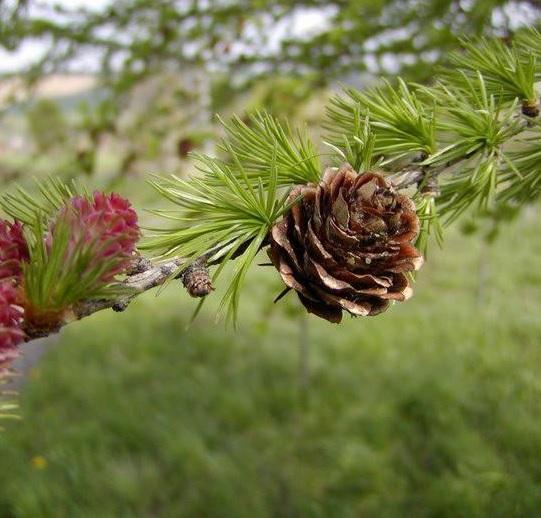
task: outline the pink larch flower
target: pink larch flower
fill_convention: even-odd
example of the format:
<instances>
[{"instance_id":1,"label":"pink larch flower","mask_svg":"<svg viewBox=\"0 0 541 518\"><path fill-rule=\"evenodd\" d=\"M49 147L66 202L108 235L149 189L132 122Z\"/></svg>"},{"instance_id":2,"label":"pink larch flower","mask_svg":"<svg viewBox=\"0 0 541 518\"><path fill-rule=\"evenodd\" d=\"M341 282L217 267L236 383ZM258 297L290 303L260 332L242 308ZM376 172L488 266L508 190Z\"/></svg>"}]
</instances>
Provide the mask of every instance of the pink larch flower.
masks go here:
<instances>
[{"instance_id":1,"label":"pink larch flower","mask_svg":"<svg viewBox=\"0 0 541 518\"><path fill-rule=\"evenodd\" d=\"M13 277L18 278L22 272L22 263L29 260L29 256L28 247L23 232L23 228L21 223L17 221L13 223L6 220L0 219L0 279Z\"/></svg>"},{"instance_id":2,"label":"pink larch flower","mask_svg":"<svg viewBox=\"0 0 541 518\"><path fill-rule=\"evenodd\" d=\"M22 329L23 315L23 309L17 304L18 300L18 292L13 282L9 280L5 280L0 283L0 368L4 367L6 363L11 361L18 356L18 345L24 341L24 333Z\"/></svg>"},{"instance_id":3,"label":"pink larch flower","mask_svg":"<svg viewBox=\"0 0 541 518\"><path fill-rule=\"evenodd\" d=\"M107 195L101 192L95 191L91 199L81 196L77 196L71 199L68 206L61 212L61 216L66 217L70 228L70 242L74 250L85 244L91 245L96 251L95 262L106 260L111 260L111 266L100 279L103 282L109 282L118 274L125 270L132 259L140 233L137 221L137 214L131 206L129 201L114 193Z\"/></svg>"}]
</instances>

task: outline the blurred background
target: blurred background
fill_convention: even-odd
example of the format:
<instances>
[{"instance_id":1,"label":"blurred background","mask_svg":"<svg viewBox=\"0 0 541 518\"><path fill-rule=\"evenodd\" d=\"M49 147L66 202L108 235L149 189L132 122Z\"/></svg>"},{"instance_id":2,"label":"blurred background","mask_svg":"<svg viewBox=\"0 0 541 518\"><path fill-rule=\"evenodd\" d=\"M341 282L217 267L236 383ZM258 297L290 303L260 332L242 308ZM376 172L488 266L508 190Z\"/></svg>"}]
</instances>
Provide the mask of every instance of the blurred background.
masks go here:
<instances>
[{"instance_id":1,"label":"blurred background","mask_svg":"<svg viewBox=\"0 0 541 518\"><path fill-rule=\"evenodd\" d=\"M139 297L123 315L104 311L67 328L58 336L26 345L15 387L20 393L22 421L8 421L0 438L0 517L207 516L211 517L486 516L538 516L541 508L541 238L538 227L541 206L535 202L520 212L464 221L447 230L443 249L432 243L427 263L416 281L415 298L374 319L348 319L340 327L303 314L293 296L272 304L282 285L272 269L254 268L245 285L237 331L215 322L217 293L192 326L187 326L196 304L177 286ZM93 0L0 0L0 186L2 191L50 175L77 179L92 188L112 189L133 200L145 225L153 222L143 209L163 204L144 181L149 173L187 175L195 172L189 151L212 152L222 132L215 116L243 115L264 108L319 137L326 99L343 84L369 88L383 77L428 82L462 36L486 35L510 41L526 26L538 26L541 2L492 0L309 0L305 2L252 0Z\"/></svg>"}]
</instances>

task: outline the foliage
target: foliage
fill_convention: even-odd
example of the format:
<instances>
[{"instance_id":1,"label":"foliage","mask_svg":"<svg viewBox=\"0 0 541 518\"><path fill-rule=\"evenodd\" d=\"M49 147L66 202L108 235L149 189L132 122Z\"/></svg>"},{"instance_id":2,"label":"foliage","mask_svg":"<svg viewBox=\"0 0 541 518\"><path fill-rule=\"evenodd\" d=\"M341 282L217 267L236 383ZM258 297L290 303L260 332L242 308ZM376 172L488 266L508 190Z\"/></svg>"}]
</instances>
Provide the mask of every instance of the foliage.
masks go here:
<instances>
[{"instance_id":1,"label":"foliage","mask_svg":"<svg viewBox=\"0 0 541 518\"><path fill-rule=\"evenodd\" d=\"M299 69L319 82L365 70L378 74L389 73L387 57L394 56L395 66L410 77L427 78L435 61L445 60L448 52L460 43L455 34L471 36L485 34L511 37L518 22L506 15L511 10L527 10L534 25L539 17L539 7L536 1L475 0L466 4L452 0L409 2L398 0L381 0L370 2L365 0L288 2L283 0L276 2L246 0L187 6L180 0L157 1L142 3L137 0L124 0L120 6L112 2L103 10L57 6L35 10L27 8L34 2L17 2L19 9L2 8L2 16L5 21L0 41L7 49L14 49L28 38L48 37L52 41L44 58L35 65L34 72L47 72L64 66L89 49L101 56L104 78L115 90L125 90L159 70L183 69L193 65L212 66L228 72L242 70L247 77ZM296 24L301 17L309 15L326 20L309 32L291 31L278 41L279 52L271 52L271 42L286 24ZM121 66L120 75L113 74L119 62Z\"/></svg>"},{"instance_id":2,"label":"foliage","mask_svg":"<svg viewBox=\"0 0 541 518\"><path fill-rule=\"evenodd\" d=\"M490 95L500 97L502 101L511 102L517 98L523 101L537 103L537 98L534 85L536 68L536 58L529 48L515 45L508 47L501 41L481 39L473 42L463 41L464 51L451 53L450 60L451 64L465 71L462 76L451 75L451 81L455 82L463 80L468 88L468 79L475 79L476 72L483 74L485 85L484 90Z\"/></svg>"},{"instance_id":3,"label":"foliage","mask_svg":"<svg viewBox=\"0 0 541 518\"><path fill-rule=\"evenodd\" d=\"M99 102L92 104L90 116L83 113L78 138L69 140L71 169L88 174L96 174L98 151L105 151L102 142L113 140L126 155L114 167L117 177L141 169L141 160L156 152L149 148L160 147L160 154L171 153L162 135L174 135L181 126L175 118L164 116L162 99L146 96L144 103L137 102L137 91L164 77L169 86L171 75L188 84L198 76L199 86L190 88L198 114L194 117L210 125L213 112L223 113L236 101L246 103L245 92L258 85L264 90L257 103L277 115L297 116L300 102L316 89L344 79L366 82L369 78L380 75L393 77L399 72L405 79L423 81L431 78L436 63L448 62L449 53L464 44L456 35L474 37L486 34L507 39L521 38L523 25L539 23L540 4L533 0L476 0L461 3L457 0L420 1L386 0L281 1L275 2L247 0L188 4L183 0L124 0L120 3L110 2L100 9L43 3L36 0L15 0L0 6L0 44L9 51L18 49L29 40L39 39L47 43L44 55L34 61L25 71L30 83L52 73L77 69L80 57L95 56L100 74ZM145 106L144 123L136 123L127 131L122 126L128 106ZM188 103L182 103L182 112L189 112ZM513 83L513 72L504 73Z\"/></svg>"},{"instance_id":4,"label":"foliage","mask_svg":"<svg viewBox=\"0 0 541 518\"><path fill-rule=\"evenodd\" d=\"M47 99L39 99L31 106L27 112L27 121L30 134L34 142L38 152L45 152L63 145L67 138L67 124L60 109L56 103Z\"/></svg>"},{"instance_id":5,"label":"foliage","mask_svg":"<svg viewBox=\"0 0 541 518\"><path fill-rule=\"evenodd\" d=\"M260 181L258 186L251 185L247 172L237 154L232 155L237 161L230 166L201 156L199 160L204 177L185 180L175 177L168 179L156 179L152 184L164 197L180 207L182 211L158 210L154 212L178 222L175 227L167 229L154 229L155 234L142 244L141 248L160 251L162 257L178 256L187 258L184 267L192 261L206 255L210 263L217 262L221 264L214 276L214 281L230 258L242 254L234 276L223 300L223 307L227 306L227 314L235 321L241 287L248 268L264 242L271 227L288 207L284 196L278 197L277 189L279 184L277 155L275 151L270 162L270 172L266 189Z\"/></svg>"},{"instance_id":6,"label":"foliage","mask_svg":"<svg viewBox=\"0 0 541 518\"><path fill-rule=\"evenodd\" d=\"M0 208L8 215L30 228L35 229L39 228L65 205L68 200L77 194L85 194L83 190L79 193L79 188L75 183L67 184L61 181L57 178L52 177L42 182L37 182L37 187L39 195L31 194L26 190L19 186L14 192L4 192L0 198Z\"/></svg>"},{"instance_id":7,"label":"foliage","mask_svg":"<svg viewBox=\"0 0 541 518\"><path fill-rule=\"evenodd\" d=\"M541 176L539 173L539 166L541 158L541 147L539 143L540 132L540 128L534 128L531 132L530 136L521 139L518 148L507 153L509 160L503 167L501 182L503 186L497 195L498 201L515 204L519 204L529 203L538 199L541 193Z\"/></svg>"},{"instance_id":8,"label":"foliage","mask_svg":"<svg viewBox=\"0 0 541 518\"><path fill-rule=\"evenodd\" d=\"M231 154L236 162L245 170L248 180L252 183L257 184L261 181L265 187L268 183L267 178L270 163L276 168L277 177L276 181L279 186L286 185L307 183L319 181L321 170L320 162L314 146L306 133L299 130L294 135L287 122L282 123L264 111L247 116L247 123L235 116L229 123L223 123L226 130L227 137L221 146L221 150Z\"/></svg>"},{"instance_id":9,"label":"foliage","mask_svg":"<svg viewBox=\"0 0 541 518\"><path fill-rule=\"evenodd\" d=\"M356 135L361 126L360 121L361 117L367 117L370 122L371 128L375 135L375 141L372 153L384 157L384 164L406 157L416 152L420 152L424 156L433 153L435 148L434 123L434 115L431 107L426 107L408 87L403 80L399 79L399 84L397 88L392 87L387 81L383 88L375 88L367 92L351 89L346 90L346 99L338 96L332 98L328 110L329 122L326 126L336 141L342 139L342 135Z\"/></svg>"}]
</instances>

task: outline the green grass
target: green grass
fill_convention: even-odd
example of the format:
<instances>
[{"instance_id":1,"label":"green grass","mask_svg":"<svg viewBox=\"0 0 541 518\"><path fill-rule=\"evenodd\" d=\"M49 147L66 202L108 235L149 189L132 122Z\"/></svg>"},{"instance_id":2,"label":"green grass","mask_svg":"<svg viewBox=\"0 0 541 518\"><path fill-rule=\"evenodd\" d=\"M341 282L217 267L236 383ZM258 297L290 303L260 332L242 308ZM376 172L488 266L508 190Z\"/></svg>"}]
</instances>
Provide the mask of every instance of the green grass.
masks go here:
<instances>
[{"instance_id":1,"label":"green grass","mask_svg":"<svg viewBox=\"0 0 541 518\"><path fill-rule=\"evenodd\" d=\"M195 517L271 517L536 516L541 506L541 289L539 211L529 211L505 230L496 245L483 249L478 238L450 234L443 251L435 252L419 276L414 299L372 319L349 319L340 327L310 318L310 381L306 391L299 388L296 310L291 299L275 309L267 302L280 288L273 271L253 274L241 303L241 328L236 333L213 323L212 303L190 330L185 325L195 304L173 285L157 300L151 293L141 298L124 314L102 313L65 329L60 343L35 370L21 397L24 421L10 422L0 440L0 517L122 517L126 516ZM480 256L489 262L488 275L480 301L478 274Z\"/></svg>"}]
</instances>

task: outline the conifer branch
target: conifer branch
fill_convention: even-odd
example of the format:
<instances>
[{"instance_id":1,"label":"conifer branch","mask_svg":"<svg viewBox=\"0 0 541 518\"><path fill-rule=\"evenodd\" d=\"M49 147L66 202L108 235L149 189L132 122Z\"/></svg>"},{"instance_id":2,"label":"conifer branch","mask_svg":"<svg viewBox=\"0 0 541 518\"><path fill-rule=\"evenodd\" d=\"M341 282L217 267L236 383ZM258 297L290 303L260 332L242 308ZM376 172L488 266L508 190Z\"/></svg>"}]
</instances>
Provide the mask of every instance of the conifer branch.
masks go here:
<instances>
[{"instance_id":1,"label":"conifer branch","mask_svg":"<svg viewBox=\"0 0 541 518\"><path fill-rule=\"evenodd\" d=\"M132 301L138 296L157 287L161 286L174 276L184 283L186 274L192 270L188 267L181 269L186 260L182 258L176 258L163 262L152 262L146 259L140 260L135 272L127 277L120 285L125 294L114 298L87 300L75 304L70 312L66 314L65 319L57 324L55 328L47 328L25 327L26 341L44 337L57 332L66 325L74 321L80 320L100 311L110 309L119 312L125 310ZM208 254L198 259L199 264L205 264L208 258Z\"/></svg>"},{"instance_id":2,"label":"conifer branch","mask_svg":"<svg viewBox=\"0 0 541 518\"><path fill-rule=\"evenodd\" d=\"M406 189L414 185L418 185L424 180L435 179L441 175L448 173L457 165L469 160L477 154L480 150L475 151L454 157L454 158L442 164L436 164L429 159L421 162L412 162L401 170L395 173L389 175L389 178L397 190ZM520 115L517 125L515 124L512 136L515 137L532 128L532 120Z\"/></svg>"}]
</instances>

